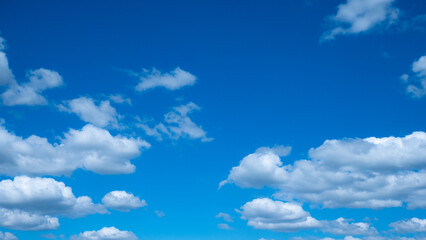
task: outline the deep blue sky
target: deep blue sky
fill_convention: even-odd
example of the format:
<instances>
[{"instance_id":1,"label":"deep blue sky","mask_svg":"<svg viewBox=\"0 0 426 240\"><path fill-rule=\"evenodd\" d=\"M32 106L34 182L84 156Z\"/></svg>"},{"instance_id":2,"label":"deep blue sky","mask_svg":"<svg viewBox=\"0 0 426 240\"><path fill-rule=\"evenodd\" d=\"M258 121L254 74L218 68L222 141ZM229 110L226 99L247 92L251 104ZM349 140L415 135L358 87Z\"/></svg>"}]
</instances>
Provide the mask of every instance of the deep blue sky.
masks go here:
<instances>
[{"instance_id":1,"label":"deep blue sky","mask_svg":"<svg viewBox=\"0 0 426 240\"><path fill-rule=\"evenodd\" d=\"M45 137L53 144L70 129L80 129L86 124L75 115L58 110L57 106L68 100L84 96L100 101L112 94L120 94L131 99L132 105L111 104L122 117L118 122L123 128L106 128L113 135L139 137L153 145L132 162L136 167L134 174L104 175L78 169L70 176L39 175L53 178L71 187L75 196L90 196L95 203L100 203L103 196L113 190L125 190L147 201L148 206L128 212L111 211L108 215L97 214L75 219L59 217L60 226L57 230L25 231L1 228L2 232L10 232L20 239L43 239L40 235L50 233L68 237L81 232L113 226L121 230L131 231L141 239L161 240L166 239L290 239L297 236L340 237L313 229L287 233L254 229L234 211L255 198L272 196L275 191L271 188L257 189L243 188L230 184L218 190L219 182L227 178L230 169L259 147L281 145L292 146L292 154L282 159L285 165L307 158L309 149L317 147L328 139L404 136L416 131L426 131L426 99L411 97L399 76L406 74L413 75L411 65L426 53L426 21L416 22L416 27L401 27L426 12L426 2L419 0L393 1L392 6L400 10L398 22L390 26L378 25L364 32L338 35L334 40L320 42L321 36L332 28L330 16L336 15L338 5L347 2L343 0L279 1L18 1L0 0L0 36L6 40L5 53L17 83L25 82L27 71L42 68L54 70L62 76L65 85L43 92L50 104L41 106L0 106L0 118L5 120L5 129L25 138L31 135ZM190 115L192 121L201 126L213 140L209 142L186 138L157 140L135 127L135 116L161 123L164 113L191 101L202 108ZM388 223L413 217L426 218L426 210L407 210L403 207L378 210L341 208L333 209L311 208L309 202L300 201L315 219L330 220L342 217L359 222L369 216L378 232L389 231ZM134 88L140 80L127 74L126 70L140 72L143 68L169 72L178 67L197 77L196 84L175 90L159 88L138 92ZM216 226L224 221L214 217L220 212L229 213L235 220L228 224L233 230L223 230ZM164 211L165 217L157 218L154 210ZM2 176L3 181L14 176Z\"/></svg>"}]
</instances>

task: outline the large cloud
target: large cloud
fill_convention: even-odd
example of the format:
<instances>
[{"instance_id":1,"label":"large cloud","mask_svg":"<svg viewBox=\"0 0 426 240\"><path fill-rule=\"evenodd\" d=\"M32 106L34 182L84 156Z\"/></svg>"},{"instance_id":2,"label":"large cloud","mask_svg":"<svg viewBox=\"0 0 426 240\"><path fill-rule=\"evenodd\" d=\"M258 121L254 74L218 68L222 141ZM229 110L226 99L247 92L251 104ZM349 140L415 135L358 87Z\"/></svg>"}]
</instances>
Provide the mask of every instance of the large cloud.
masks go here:
<instances>
[{"instance_id":1,"label":"large cloud","mask_svg":"<svg viewBox=\"0 0 426 240\"><path fill-rule=\"evenodd\" d=\"M394 137L334 140L327 140L319 148L311 149L309 153L311 160L303 160L297 161L292 164L283 166L278 154L270 152L252 154L243 159L239 165L231 170L227 180L221 184L232 182L241 187L251 187L258 188L264 186L272 187L278 190L274 197L286 200L292 200L296 199L321 205L328 208L348 207L353 208L375 208L396 207L403 206L405 202L408 208L425 208L426 204L423 200L426 196L426 132L415 132L404 137Z\"/></svg>"},{"instance_id":2,"label":"large cloud","mask_svg":"<svg viewBox=\"0 0 426 240\"><path fill-rule=\"evenodd\" d=\"M409 76L408 74L404 74L401 78L403 80L407 83L411 83L407 86L407 92L411 94L412 94L413 97L417 97L418 98L423 97L426 93L426 56L421 56L418 60L413 62L412 66L412 70L414 74L414 76Z\"/></svg>"},{"instance_id":3,"label":"large cloud","mask_svg":"<svg viewBox=\"0 0 426 240\"><path fill-rule=\"evenodd\" d=\"M74 99L68 101L64 101L64 104L59 106L60 110L75 114L80 117L84 121L93 124L100 127L113 126L113 127L117 126L118 122L117 118L118 116L116 109L111 106L109 100L101 101L97 106L93 99L85 97L82 97Z\"/></svg>"},{"instance_id":4,"label":"large cloud","mask_svg":"<svg viewBox=\"0 0 426 240\"><path fill-rule=\"evenodd\" d=\"M121 231L118 229L114 227L105 227L97 231L88 231L81 233L77 235L71 236L71 240L137 240L138 238L132 232L128 231Z\"/></svg>"},{"instance_id":5,"label":"large cloud","mask_svg":"<svg viewBox=\"0 0 426 240\"><path fill-rule=\"evenodd\" d=\"M393 228L396 232L403 233L411 233L422 232L426 232L426 219L413 218L406 220L402 220L395 222L391 223L389 226Z\"/></svg>"},{"instance_id":6,"label":"large cloud","mask_svg":"<svg viewBox=\"0 0 426 240\"><path fill-rule=\"evenodd\" d=\"M19 210L12 210L0 208L0 226L4 228L19 230L27 231L50 230L56 229L59 227L59 223L58 218L45 215L41 215L27 212Z\"/></svg>"},{"instance_id":7,"label":"large cloud","mask_svg":"<svg viewBox=\"0 0 426 240\"><path fill-rule=\"evenodd\" d=\"M334 39L336 35L355 34L365 32L371 30L379 25L392 24L398 17L399 10L393 6L394 0L347 0L347 2L339 5L336 15L330 17L335 27L331 30L327 32L322 36L322 40L327 40Z\"/></svg>"},{"instance_id":8,"label":"large cloud","mask_svg":"<svg viewBox=\"0 0 426 240\"><path fill-rule=\"evenodd\" d=\"M132 209L136 209L142 207L147 206L147 204L145 200L140 200L140 198L135 196L131 193L128 193L124 191L112 191L104 196L102 200L102 203L107 207L111 209L128 212Z\"/></svg>"},{"instance_id":9,"label":"large cloud","mask_svg":"<svg viewBox=\"0 0 426 240\"><path fill-rule=\"evenodd\" d=\"M34 135L27 138L20 137L6 130L4 126L0 126L0 174L12 176L24 174L29 175L70 175L75 169L80 168L102 174L126 174L134 172L135 166L129 162L140 155L140 149L144 147L147 148L151 145L141 139L128 138L119 135L113 136L106 130L94 126L89 124L85 126L80 130L70 129L61 140L59 144L50 144L46 138L42 138Z\"/></svg>"},{"instance_id":10,"label":"large cloud","mask_svg":"<svg viewBox=\"0 0 426 240\"><path fill-rule=\"evenodd\" d=\"M151 71L144 69L144 72L141 74L134 73L131 75L135 75L139 77L140 81L136 88L137 91L144 91L149 89L158 87L162 87L166 88L170 90L176 90L185 86L189 86L194 84L196 80L196 77L190 73L185 71L178 67L172 71L168 73L163 73L156 69L155 68Z\"/></svg>"}]
</instances>

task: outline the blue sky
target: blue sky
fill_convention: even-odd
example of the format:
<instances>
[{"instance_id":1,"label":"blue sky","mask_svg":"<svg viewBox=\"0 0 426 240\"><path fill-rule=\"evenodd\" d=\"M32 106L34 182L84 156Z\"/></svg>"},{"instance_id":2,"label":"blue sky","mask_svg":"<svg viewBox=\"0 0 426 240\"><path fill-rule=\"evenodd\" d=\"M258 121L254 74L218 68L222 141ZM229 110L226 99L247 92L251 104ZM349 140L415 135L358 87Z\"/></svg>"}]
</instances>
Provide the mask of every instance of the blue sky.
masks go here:
<instances>
[{"instance_id":1,"label":"blue sky","mask_svg":"<svg viewBox=\"0 0 426 240\"><path fill-rule=\"evenodd\" d=\"M263 240L338 239L426 239L426 113L426 2L417 0L191 1L17 1L1 0L0 8L0 239L142 240L243 239Z\"/></svg>"}]
</instances>

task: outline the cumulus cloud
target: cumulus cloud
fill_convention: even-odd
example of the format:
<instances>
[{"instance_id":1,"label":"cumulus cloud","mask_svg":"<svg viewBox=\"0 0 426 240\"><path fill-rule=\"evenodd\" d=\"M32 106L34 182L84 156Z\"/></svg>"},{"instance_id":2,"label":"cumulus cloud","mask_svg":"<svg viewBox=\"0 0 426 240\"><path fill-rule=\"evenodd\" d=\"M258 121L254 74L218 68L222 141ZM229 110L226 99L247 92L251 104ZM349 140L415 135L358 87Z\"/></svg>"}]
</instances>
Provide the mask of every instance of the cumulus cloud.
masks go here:
<instances>
[{"instance_id":1,"label":"cumulus cloud","mask_svg":"<svg viewBox=\"0 0 426 240\"><path fill-rule=\"evenodd\" d=\"M407 74L402 75L401 78L405 83L410 83L407 87L407 92L416 98L419 98L423 97L426 93L426 56L421 56L418 60L413 62L412 66L412 70L414 74L412 77Z\"/></svg>"},{"instance_id":2,"label":"cumulus cloud","mask_svg":"<svg viewBox=\"0 0 426 240\"><path fill-rule=\"evenodd\" d=\"M135 236L135 234L129 231L121 231L118 229L114 227L105 227L97 231L86 231L77 235L75 235L71 236L71 240L135 240L139 239Z\"/></svg>"},{"instance_id":3,"label":"cumulus cloud","mask_svg":"<svg viewBox=\"0 0 426 240\"><path fill-rule=\"evenodd\" d=\"M334 39L337 35L356 34L369 31L380 25L390 25L396 21L400 10L392 5L396 0L347 0L347 2L339 5L336 15L330 17L331 22L335 27L323 34L321 40L329 40Z\"/></svg>"},{"instance_id":4,"label":"cumulus cloud","mask_svg":"<svg viewBox=\"0 0 426 240\"><path fill-rule=\"evenodd\" d=\"M11 233L7 232L0 232L0 240L18 240L18 238Z\"/></svg>"},{"instance_id":5,"label":"cumulus cloud","mask_svg":"<svg viewBox=\"0 0 426 240\"><path fill-rule=\"evenodd\" d=\"M102 200L102 203L107 207L111 209L128 212L132 209L136 209L142 207L147 206L147 205L145 200L140 200L140 198L135 196L131 193L128 193L124 191L112 191L104 196Z\"/></svg>"},{"instance_id":6,"label":"cumulus cloud","mask_svg":"<svg viewBox=\"0 0 426 240\"><path fill-rule=\"evenodd\" d=\"M63 105L59 105L59 109L63 111L76 114L79 117L84 121L93 124L97 126L102 127L110 126L117 127L118 121L117 119L118 115L115 108L113 108L108 100L99 102L97 105L92 98L81 97L68 101L64 101Z\"/></svg>"},{"instance_id":7,"label":"cumulus cloud","mask_svg":"<svg viewBox=\"0 0 426 240\"><path fill-rule=\"evenodd\" d=\"M132 75L138 76L140 81L136 88L137 91L143 91L154 88L158 87L162 87L166 88L170 90L176 90L185 86L190 86L194 84L196 80L196 77L190 73L185 71L178 67L177 68L168 73L163 73L158 70L154 68L150 71L151 70L144 69L142 73L138 74L133 72Z\"/></svg>"},{"instance_id":8,"label":"cumulus cloud","mask_svg":"<svg viewBox=\"0 0 426 240\"><path fill-rule=\"evenodd\" d=\"M308 212L304 211L300 205L294 203L290 203L279 201L275 201L268 198L258 198L246 203L246 204L241 207L241 211L237 211L242 215L242 219L248 220L248 225L258 229L264 229L282 232L292 232L304 229L317 228L321 226L321 222L313 218L312 218Z\"/></svg>"},{"instance_id":9,"label":"cumulus cloud","mask_svg":"<svg viewBox=\"0 0 426 240\"><path fill-rule=\"evenodd\" d=\"M404 233L409 233L426 232L426 219L412 218L407 220L402 220L395 222L391 223L389 226L393 228L395 232Z\"/></svg>"},{"instance_id":10,"label":"cumulus cloud","mask_svg":"<svg viewBox=\"0 0 426 240\"><path fill-rule=\"evenodd\" d=\"M140 139L128 138L120 135L112 136L108 131L89 124L79 130L70 129L60 140L58 144L50 144L46 138L32 135L27 138L20 137L9 131L2 125L0 125L0 174L11 176L22 175L70 175L75 169L79 168L95 172L101 174L128 174L135 171L135 166L129 161L138 157L141 149L151 147L148 143Z\"/></svg>"},{"instance_id":11,"label":"cumulus cloud","mask_svg":"<svg viewBox=\"0 0 426 240\"><path fill-rule=\"evenodd\" d=\"M176 107L171 111L164 116L164 123L160 123L155 126L151 128L147 125L141 123L137 125L139 128L143 129L148 136L155 136L158 140L162 140L163 135L173 139L185 138L194 139L201 139L201 141L212 141L213 139L208 137L206 132L202 128L202 127L194 123L187 115L193 112L200 110L200 107L192 102Z\"/></svg>"},{"instance_id":12,"label":"cumulus cloud","mask_svg":"<svg viewBox=\"0 0 426 240\"><path fill-rule=\"evenodd\" d=\"M3 100L3 104L8 106L19 105L46 105L48 102L42 94L44 90L61 86L63 83L62 77L56 72L48 69L41 68L28 72L27 77L29 81L22 84L18 84L14 79L9 82L9 87L1 96Z\"/></svg>"},{"instance_id":13,"label":"cumulus cloud","mask_svg":"<svg viewBox=\"0 0 426 240\"><path fill-rule=\"evenodd\" d=\"M92 203L91 198L87 196L75 197L71 188L62 183L50 178L41 178L37 177L33 178L25 176L18 176L11 180L7 179L0 182L0 226L11 229L22 230L49 230L59 228L58 216L73 218L82 217L91 214L103 214L108 212L103 205Z\"/></svg>"},{"instance_id":14,"label":"cumulus cloud","mask_svg":"<svg viewBox=\"0 0 426 240\"><path fill-rule=\"evenodd\" d=\"M351 223L351 220L342 218L338 218L337 220L329 221L322 221L323 223L322 231L336 235L353 235L357 236L362 235L373 235L377 234L377 230L368 223L363 222L359 222Z\"/></svg>"},{"instance_id":15,"label":"cumulus cloud","mask_svg":"<svg viewBox=\"0 0 426 240\"><path fill-rule=\"evenodd\" d=\"M233 220L231 216L229 214L220 212L220 213L216 215L216 218L223 218L224 221L229 222L233 222Z\"/></svg>"},{"instance_id":16,"label":"cumulus cloud","mask_svg":"<svg viewBox=\"0 0 426 240\"><path fill-rule=\"evenodd\" d=\"M288 165L283 165L278 154L272 152L251 154L244 158L237 167L233 168L224 183L234 183L241 187L261 188L265 186L279 190L273 195L277 198L285 200L299 200L321 205L327 208L337 208L341 207L356 208L370 208L377 209L389 207L400 207L405 205L409 208L426 208L426 204L423 200L426 196L426 132L415 132L404 137L387 137L379 138L373 137L361 139L327 140L319 148L314 148L309 151L310 160L300 160Z\"/></svg>"}]
</instances>

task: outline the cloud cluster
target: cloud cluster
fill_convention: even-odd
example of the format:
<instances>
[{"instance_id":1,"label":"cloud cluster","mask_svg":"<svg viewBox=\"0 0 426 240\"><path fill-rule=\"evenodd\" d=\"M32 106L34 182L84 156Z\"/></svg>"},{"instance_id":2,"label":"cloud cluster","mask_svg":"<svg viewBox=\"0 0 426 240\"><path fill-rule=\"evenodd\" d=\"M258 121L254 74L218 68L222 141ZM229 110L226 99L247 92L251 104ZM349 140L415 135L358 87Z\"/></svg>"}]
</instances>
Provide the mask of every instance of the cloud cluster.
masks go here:
<instances>
[{"instance_id":1,"label":"cloud cluster","mask_svg":"<svg viewBox=\"0 0 426 240\"><path fill-rule=\"evenodd\" d=\"M170 90L176 90L185 86L190 86L194 84L196 80L196 77L190 73L185 71L178 67L177 68L168 73L163 73L158 70L154 68L151 71L146 69L143 70L143 73L139 74L132 73L132 75L135 75L139 77L140 81L136 88L137 91L143 91L154 88L158 87L162 87L166 88Z\"/></svg>"},{"instance_id":2,"label":"cloud cluster","mask_svg":"<svg viewBox=\"0 0 426 240\"><path fill-rule=\"evenodd\" d=\"M320 147L311 149L309 153L311 160L300 160L288 165L283 165L278 154L270 151L261 153L257 152L249 155L242 160L238 166L232 169L227 179L220 184L233 183L241 187L260 188L266 186L279 190L274 196L280 199L289 200L299 200L321 205L327 208L337 208L341 207L354 208L370 208L377 209L389 207L400 207L406 204L408 208L426 208L424 200L426 196L426 132L415 132L404 137L392 137L356 139L330 140L325 141Z\"/></svg>"},{"instance_id":3,"label":"cloud cluster","mask_svg":"<svg viewBox=\"0 0 426 240\"><path fill-rule=\"evenodd\" d=\"M132 232L128 231L122 231L114 227L105 227L97 231L86 231L77 235L75 235L71 236L71 240L137 240L138 238Z\"/></svg>"},{"instance_id":4,"label":"cloud cluster","mask_svg":"<svg viewBox=\"0 0 426 240\"><path fill-rule=\"evenodd\" d=\"M418 60L413 62L412 66L412 70L414 74L414 76L409 76L408 74L404 74L401 78L404 82L408 83L412 82L407 87L407 92L413 96L414 97L419 98L423 97L426 93L426 56L421 56ZM420 86L417 85L420 83Z\"/></svg>"},{"instance_id":5,"label":"cloud cluster","mask_svg":"<svg viewBox=\"0 0 426 240\"><path fill-rule=\"evenodd\" d=\"M156 137L158 140L162 140L163 136L166 136L173 139L185 138L194 139L201 139L201 141L212 141L213 139L208 137L206 132L199 126L192 121L187 115L193 112L200 110L200 107L192 102L176 107L171 111L164 116L164 123L160 123L151 128L147 125L141 123L136 126L144 130L147 135Z\"/></svg>"},{"instance_id":6,"label":"cloud cluster","mask_svg":"<svg viewBox=\"0 0 426 240\"><path fill-rule=\"evenodd\" d=\"M126 191L112 191L104 196L102 200L102 203L107 207L115 210L128 212L128 211L142 207L147 206L147 204L145 200L140 200L140 198L133 195L133 194L125 192Z\"/></svg>"},{"instance_id":7,"label":"cloud cluster","mask_svg":"<svg viewBox=\"0 0 426 240\"><path fill-rule=\"evenodd\" d=\"M66 101L61 105L59 105L59 110L63 111L76 114L82 120L86 122L91 123L99 127L103 127L110 126L116 127L118 123L118 115L115 108L113 108L108 100L102 101L97 105L92 98L85 97L81 97L67 101Z\"/></svg>"},{"instance_id":8,"label":"cloud cluster","mask_svg":"<svg viewBox=\"0 0 426 240\"><path fill-rule=\"evenodd\" d=\"M411 233L422 232L426 232L426 219L413 218L406 220L402 220L395 222L391 223L389 226L393 228L395 232L404 233Z\"/></svg>"},{"instance_id":9,"label":"cloud cluster","mask_svg":"<svg viewBox=\"0 0 426 240\"><path fill-rule=\"evenodd\" d=\"M33 135L27 138L20 137L9 131L2 125L0 125L0 174L10 176L23 175L70 175L75 169L79 168L95 172L101 174L127 174L135 171L135 166L129 161L138 157L142 148L149 148L150 144L140 139L128 138L120 135L112 136L108 131L89 124L78 130L71 129L65 134L58 144L50 144L46 138Z\"/></svg>"},{"instance_id":10,"label":"cloud cluster","mask_svg":"<svg viewBox=\"0 0 426 240\"><path fill-rule=\"evenodd\" d=\"M329 40L333 39L338 35L354 34L366 32L380 25L390 25L396 21L400 10L393 6L394 0L347 0L347 2L339 5L336 15L329 17L335 27L327 32L322 36L321 40Z\"/></svg>"}]
</instances>

